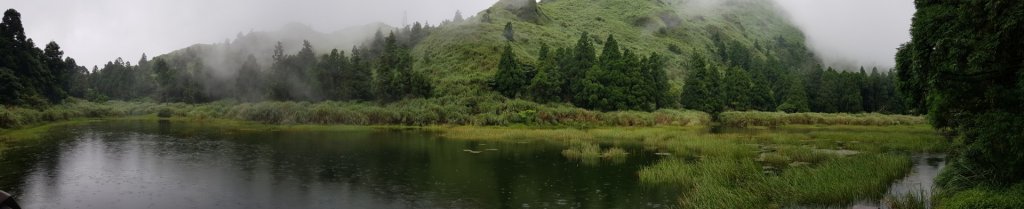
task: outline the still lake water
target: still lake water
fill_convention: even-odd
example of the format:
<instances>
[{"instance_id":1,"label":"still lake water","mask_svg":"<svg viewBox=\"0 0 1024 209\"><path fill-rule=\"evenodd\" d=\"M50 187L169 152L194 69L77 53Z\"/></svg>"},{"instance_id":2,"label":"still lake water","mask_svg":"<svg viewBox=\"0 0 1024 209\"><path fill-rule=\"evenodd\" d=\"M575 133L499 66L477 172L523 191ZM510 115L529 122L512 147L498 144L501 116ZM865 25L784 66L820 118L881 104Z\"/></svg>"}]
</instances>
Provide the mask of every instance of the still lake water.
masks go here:
<instances>
[{"instance_id":1,"label":"still lake water","mask_svg":"<svg viewBox=\"0 0 1024 209\"><path fill-rule=\"evenodd\" d=\"M153 121L112 121L53 128L42 140L27 140L7 143L8 149L0 158L0 189L16 195L24 208L60 209L65 208L238 208L662 208L675 206L680 193L672 188L641 184L637 176L638 169L656 162L657 156L639 147L625 147L631 154L624 162L587 165L564 158L560 153L566 145L543 140L501 141L448 140L427 132L411 130L279 131L228 129L181 122ZM478 154L467 153L465 149L485 151Z\"/></svg>"}]
</instances>

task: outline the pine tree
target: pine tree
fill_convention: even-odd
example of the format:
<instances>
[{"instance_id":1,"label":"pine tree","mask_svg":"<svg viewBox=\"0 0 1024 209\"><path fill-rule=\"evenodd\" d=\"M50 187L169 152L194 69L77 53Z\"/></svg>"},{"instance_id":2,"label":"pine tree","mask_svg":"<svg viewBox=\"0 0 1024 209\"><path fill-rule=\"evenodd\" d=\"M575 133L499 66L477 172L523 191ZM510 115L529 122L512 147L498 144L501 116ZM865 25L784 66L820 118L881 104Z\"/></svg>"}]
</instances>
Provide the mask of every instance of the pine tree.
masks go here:
<instances>
[{"instance_id":1,"label":"pine tree","mask_svg":"<svg viewBox=\"0 0 1024 209\"><path fill-rule=\"evenodd\" d=\"M783 97L782 103L776 108L778 111L782 111L790 113L801 112L808 112L811 110L809 104L808 98L802 80L798 76L794 75L789 78L787 83L788 89Z\"/></svg>"},{"instance_id":2,"label":"pine tree","mask_svg":"<svg viewBox=\"0 0 1024 209\"><path fill-rule=\"evenodd\" d=\"M260 83L262 83L260 68L254 55L249 55L246 60L242 65L239 70L238 76L236 78L236 99L245 102L253 102L260 101L263 97Z\"/></svg>"},{"instance_id":3,"label":"pine tree","mask_svg":"<svg viewBox=\"0 0 1024 209\"><path fill-rule=\"evenodd\" d=\"M668 108L672 107L675 102L672 98L677 98L673 95L669 95L671 87L667 74L664 68L665 59L656 53L655 53L643 61L642 71L646 80L644 82L648 87L648 102L654 105L653 109Z\"/></svg>"},{"instance_id":4,"label":"pine tree","mask_svg":"<svg viewBox=\"0 0 1024 209\"><path fill-rule=\"evenodd\" d=\"M432 95L433 91L433 87L429 79L422 73L413 71L412 60L411 56L406 48L398 44L395 34L391 33L385 40L385 44L384 51L378 59L377 71L373 83L376 97L381 100L387 102L396 101L405 98L428 97Z\"/></svg>"},{"instance_id":5,"label":"pine tree","mask_svg":"<svg viewBox=\"0 0 1024 209\"><path fill-rule=\"evenodd\" d=\"M732 67L727 67L723 79L723 89L725 105L727 109L741 111L749 110L751 97L751 79L748 73L736 66Z\"/></svg>"},{"instance_id":6,"label":"pine tree","mask_svg":"<svg viewBox=\"0 0 1024 209\"><path fill-rule=\"evenodd\" d=\"M555 56L547 55L548 50L546 45L542 45L540 56L541 58L536 77L534 76L528 89L533 100L541 103L556 102L562 101L562 93L565 80L558 67L558 60Z\"/></svg>"},{"instance_id":7,"label":"pine tree","mask_svg":"<svg viewBox=\"0 0 1024 209\"><path fill-rule=\"evenodd\" d=\"M167 62L162 59L158 59L153 60L153 70L156 75L156 80L158 83L158 94L157 99L162 102L167 102L174 101L178 100L179 95L176 93L177 87L177 76L178 78L177 72L173 71L170 67Z\"/></svg>"},{"instance_id":8,"label":"pine tree","mask_svg":"<svg viewBox=\"0 0 1024 209\"><path fill-rule=\"evenodd\" d=\"M507 41L513 42L515 41L513 27L512 22L508 22L505 26L503 35Z\"/></svg>"},{"instance_id":9,"label":"pine tree","mask_svg":"<svg viewBox=\"0 0 1024 209\"><path fill-rule=\"evenodd\" d=\"M524 88L528 86L532 80L523 69L517 60L510 44L506 44L505 48L496 73L492 85L495 90L509 98L516 98L521 96L524 92Z\"/></svg>"},{"instance_id":10,"label":"pine tree","mask_svg":"<svg viewBox=\"0 0 1024 209\"><path fill-rule=\"evenodd\" d=\"M456 23L460 23L464 21L464 18L461 12L462 11L457 10L455 15L453 19L453 22Z\"/></svg>"},{"instance_id":11,"label":"pine tree","mask_svg":"<svg viewBox=\"0 0 1024 209\"><path fill-rule=\"evenodd\" d=\"M376 70L373 86L376 97L383 101L392 101L397 100L401 97L396 89L395 70L401 62L397 56L397 44L393 33L391 33L385 40L384 50L378 59L378 64Z\"/></svg>"},{"instance_id":12,"label":"pine tree","mask_svg":"<svg viewBox=\"0 0 1024 209\"><path fill-rule=\"evenodd\" d=\"M684 87L681 97L681 102L685 108L695 110L704 111L714 116L723 111L723 104L720 85L721 81L721 77L718 69L707 62L705 58L698 55L692 58L691 63L691 68Z\"/></svg>"},{"instance_id":13,"label":"pine tree","mask_svg":"<svg viewBox=\"0 0 1024 209\"><path fill-rule=\"evenodd\" d=\"M566 90L567 88L565 98L573 98L572 102L577 104L584 103L583 98L577 96L584 87L583 80L578 78L583 78L587 76L588 72L594 65L597 59L596 54L596 50L590 40L589 33L583 32L572 53L572 59L563 61L565 62L564 71L567 78L574 78L568 80Z\"/></svg>"},{"instance_id":14,"label":"pine tree","mask_svg":"<svg viewBox=\"0 0 1024 209\"><path fill-rule=\"evenodd\" d=\"M68 95L62 87L67 81L68 70L63 58L63 52L57 43L53 42L49 42L44 49L42 61L47 72L41 73L42 77L37 80L41 86L41 90L51 104L61 103Z\"/></svg>"},{"instance_id":15,"label":"pine tree","mask_svg":"<svg viewBox=\"0 0 1024 209\"><path fill-rule=\"evenodd\" d=\"M353 89L352 95L352 99L365 101L374 100L372 89L373 71L363 53L363 50L353 47L352 51L352 55L349 62L351 66L350 75L351 80L348 82L351 89Z\"/></svg>"}]
</instances>

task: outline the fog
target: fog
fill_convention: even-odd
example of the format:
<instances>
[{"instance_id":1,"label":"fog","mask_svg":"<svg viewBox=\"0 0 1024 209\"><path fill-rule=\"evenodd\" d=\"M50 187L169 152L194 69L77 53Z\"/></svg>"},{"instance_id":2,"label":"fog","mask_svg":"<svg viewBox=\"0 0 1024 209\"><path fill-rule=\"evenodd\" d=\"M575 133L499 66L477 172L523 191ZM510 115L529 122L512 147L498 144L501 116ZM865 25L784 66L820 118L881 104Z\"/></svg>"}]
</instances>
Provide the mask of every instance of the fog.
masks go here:
<instances>
[{"instance_id":1,"label":"fog","mask_svg":"<svg viewBox=\"0 0 1024 209\"><path fill-rule=\"evenodd\" d=\"M461 10L467 18L493 4L496 0L224 0L101 0L85 1L63 0L4 0L3 8L16 8L22 13L27 35L35 40L38 46L50 41L57 41L68 55L75 58L79 64L87 66L100 65L118 57L131 61L136 61L143 52L152 56L162 54L198 43L221 43L241 32L276 30L289 23L307 24L316 30L327 33L377 22L398 26L403 24L403 17L407 16L408 23L419 21L435 24L453 17L456 10ZM896 47L909 40L910 19L914 11L912 0L776 0L808 37L808 44L828 65L875 66L886 68L892 67Z\"/></svg>"},{"instance_id":2,"label":"fog","mask_svg":"<svg viewBox=\"0 0 1024 209\"><path fill-rule=\"evenodd\" d=\"M296 0L95 0L86 1L65 0L3 0L3 9L14 8L21 12L27 35L40 47L50 41L57 41L68 56L75 58L78 63L89 67L102 64L119 57L134 63L144 52L152 57L199 43L220 43L229 38L233 38L240 32L277 30L289 23L307 24L317 31L328 33L347 28L379 22L395 26L401 25L406 14L409 24L416 21L427 22L435 25L446 19L451 19L457 10L461 10L466 17L471 16L493 4L496 0Z\"/></svg>"},{"instance_id":3,"label":"fog","mask_svg":"<svg viewBox=\"0 0 1024 209\"><path fill-rule=\"evenodd\" d=\"M894 58L897 46L910 40L909 30L913 14L915 10L912 0L776 0L781 7L790 15L792 21L804 32L808 39L808 45L828 65L848 67L859 66L877 66L881 69L887 69L894 66Z\"/></svg>"}]
</instances>

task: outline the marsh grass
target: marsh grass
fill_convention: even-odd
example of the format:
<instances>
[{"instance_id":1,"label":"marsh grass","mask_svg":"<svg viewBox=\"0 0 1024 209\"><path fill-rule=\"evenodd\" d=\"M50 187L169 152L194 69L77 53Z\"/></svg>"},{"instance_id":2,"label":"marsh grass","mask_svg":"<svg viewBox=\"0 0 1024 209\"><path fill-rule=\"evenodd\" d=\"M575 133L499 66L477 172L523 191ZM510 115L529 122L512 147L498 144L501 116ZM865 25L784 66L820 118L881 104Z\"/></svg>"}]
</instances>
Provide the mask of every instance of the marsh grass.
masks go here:
<instances>
[{"instance_id":1,"label":"marsh grass","mask_svg":"<svg viewBox=\"0 0 1024 209\"><path fill-rule=\"evenodd\" d=\"M744 127L757 126L776 127L788 125L852 125L875 126L914 125L927 124L927 120L921 116L890 115L875 113L861 113L857 114L839 113L794 113L749 111L751 112L726 112L721 114L720 119L722 124L730 127Z\"/></svg>"},{"instance_id":2,"label":"marsh grass","mask_svg":"<svg viewBox=\"0 0 1024 209\"><path fill-rule=\"evenodd\" d=\"M7 107L0 108L0 128L8 129L79 118L120 117L147 115L156 115L162 118L181 117L197 120L226 119L285 125L308 124L367 125L396 125L419 126L442 125L503 126L519 125L537 127L641 127L664 126L699 126L707 123L711 118L703 112L676 110L660 110L653 112L606 112L592 111L559 104L544 105L522 100L510 100L502 98L459 98L445 97L441 98L404 100L396 103L383 104L360 102L277 102L239 103L232 101L224 101L202 104L127 102L114 101L98 103L83 101L73 101L66 104L39 108Z\"/></svg>"},{"instance_id":3,"label":"marsh grass","mask_svg":"<svg viewBox=\"0 0 1024 209\"><path fill-rule=\"evenodd\" d=\"M563 156L570 159L583 160L595 160L601 158L602 156L601 148L598 145L589 143L575 143L567 149L562 151Z\"/></svg>"},{"instance_id":4,"label":"marsh grass","mask_svg":"<svg viewBox=\"0 0 1024 209\"><path fill-rule=\"evenodd\" d=\"M778 198L786 199L791 203L805 205L826 205L850 203L860 199L872 199L881 197L891 184L907 174L912 164L909 157L889 154L865 154L834 159L812 167L793 168L784 171L780 176L772 178L767 183L769 187L784 191L786 195Z\"/></svg>"},{"instance_id":5,"label":"marsh grass","mask_svg":"<svg viewBox=\"0 0 1024 209\"><path fill-rule=\"evenodd\" d=\"M931 197L933 195L923 190L919 190L916 192L908 192L904 194L898 195L887 195L882 201L888 208L893 209L927 209L932 208L931 202L929 200Z\"/></svg>"},{"instance_id":6,"label":"marsh grass","mask_svg":"<svg viewBox=\"0 0 1024 209\"><path fill-rule=\"evenodd\" d=\"M603 159L607 159L615 161L619 160L623 160L627 157L629 153L624 149L617 147L613 147L608 149L607 149L602 152L601 156Z\"/></svg>"},{"instance_id":7,"label":"marsh grass","mask_svg":"<svg viewBox=\"0 0 1024 209\"><path fill-rule=\"evenodd\" d=\"M791 162L803 162L807 163L814 164L831 159L837 157L836 154L824 152L823 151L807 148L808 147L798 146L785 145L783 146L779 146L775 149L777 153L791 159Z\"/></svg>"},{"instance_id":8,"label":"marsh grass","mask_svg":"<svg viewBox=\"0 0 1024 209\"><path fill-rule=\"evenodd\" d=\"M679 203L685 208L767 208L790 207L837 207L865 199L881 198L891 184L906 175L911 166L910 153L941 151L948 149L948 142L923 125L907 126L820 126L780 126L773 129L741 130L719 134L709 134L699 131L675 132L673 137L642 140L649 146L654 146L674 154L650 166L640 169L639 176L641 182L659 185L674 184L685 189ZM855 154L843 154L829 151L844 148Z\"/></svg>"},{"instance_id":9,"label":"marsh grass","mask_svg":"<svg viewBox=\"0 0 1024 209\"><path fill-rule=\"evenodd\" d=\"M629 153L624 149L617 147L611 147L603 150L599 144L592 143L579 140L573 140L569 142L569 147L561 152L564 157L571 160L578 160L588 165L597 165L602 159L613 163L620 163L624 162Z\"/></svg>"},{"instance_id":10,"label":"marsh grass","mask_svg":"<svg viewBox=\"0 0 1024 209\"><path fill-rule=\"evenodd\" d=\"M1000 187L982 186L975 187L960 191L952 192L946 191L942 191L936 194L935 201L936 208L953 209L990 208L1024 208L1024 192L1024 183L1018 183L1014 185Z\"/></svg>"}]
</instances>

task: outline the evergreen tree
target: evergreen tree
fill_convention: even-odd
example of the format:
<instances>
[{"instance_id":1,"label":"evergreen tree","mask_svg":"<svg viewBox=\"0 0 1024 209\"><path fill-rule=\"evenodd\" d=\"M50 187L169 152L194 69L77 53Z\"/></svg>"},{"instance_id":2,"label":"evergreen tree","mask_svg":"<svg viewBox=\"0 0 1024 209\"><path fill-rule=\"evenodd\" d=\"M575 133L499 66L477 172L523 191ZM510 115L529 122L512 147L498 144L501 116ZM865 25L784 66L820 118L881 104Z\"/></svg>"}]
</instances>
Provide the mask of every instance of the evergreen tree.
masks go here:
<instances>
[{"instance_id":1,"label":"evergreen tree","mask_svg":"<svg viewBox=\"0 0 1024 209\"><path fill-rule=\"evenodd\" d=\"M502 57L499 63L498 69L493 80L492 88L507 97L512 98L520 97L525 92L525 88L529 85L532 79L523 68L517 60L510 44L506 44Z\"/></svg>"},{"instance_id":2,"label":"evergreen tree","mask_svg":"<svg viewBox=\"0 0 1024 209\"><path fill-rule=\"evenodd\" d=\"M867 112L874 112L875 99L872 95L872 81L863 66L861 66L858 73L855 74L856 79L858 84L859 94L862 100L861 103L862 107L860 109Z\"/></svg>"},{"instance_id":3,"label":"evergreen tree","mask_svg":"<svg viewBox=\"0 0 1024 209\"><path fill-rule=\"evenodd\" d=\"M87 98L87 92L89 92L91 88L88 82L89 73L88 69L82 66L78 66L75 60L69 57L65 61L69 69L71 69L70 75L68 75L67 91L70 96L80 98Z\"/></svg>"},{"instance_id":4,"label":"evergreen tree","mask_svg":"<svg viewBox=\"0 0 1024 209\"><path fill-rule=\"evenodd\" d=\"M63 57L63 52L55 42L49 42L46 46L43 52L42 62L44 63L45 68L48 72L40 73L45 77L42 77L37 80L40 84L43 92L50 103L54 104L62 102L62 100L68 96L62 84L67 83L68 69Z\"/></svg>"},{"instance_id":5,"label":"evergreen tree","mask_svg":"<svg viewBox=\"0 0 1024 209\"><path fill-rule=\"evenodd\" d=\"M178 88L177 84L178 74L171 69L167 62L162 59L155 59L153 65L153 69L156 74L156 80L158 83L158 100L162 102L166 102L173 101L177 100L179 96L176 88Z\"/></svg>"},{"instance_id":6,"label":"evergreen tree","mask_svg":"<svg viewBox=\"0 0 1024 209\"><path fill-rule=\"evenodd\" d=\"M546 45L542 45L539 58L541 57L537 75L534 76L528 89L533 100L541 103L556 102L562 101L562 93L565 80L558 66L558 59L554 56L550 56Z\"/></svg>"},{"instance_id":7,"label":"evergreen tree","mask_svg":"<svg viewBox=\"0 0 1024 209\"><path fill-rule=\"evenodd\" d=\"M664 58L656 53L655 53L643 61L642 71L645 79L644 83L647 87L647 100L654 105L654 108L649 110L664 108L671 108L675 103L676 99L675 95L670 95L671 86L669 82L667 74L664 68L665 61Z\"/></svg>"},{"instance_id":8,"label":"evergreen tree","mask_svg":"<svg viewBox=\"0 0 1024 209\"><path fill-rule=\"evenodd\" d=\"M316 83L319 81L310 77L314 74L317 63L317 59L312 45L308 40L304 40L302 49L292 58L296 59L291 61L291 67L289 79L290 79L289 83L292 91L291 94L296 99L306 101L314 101L319 100L320 96L319 88L315 88L320 85Z\"/></svg>"},{"instance_id":9,"label":"evergreen tree","mask_svg":"<svg viewBox=\"0 0 1024 209\"><path fill-rule=\"evenodd\" d=\"M269 97L274 100L281 101L286 101L294 99L290 91L290 83L289 60L291 60L290 56L284 54L283 45L280 41L275 46L275 48L272 57L274 62L271 67L271 72L267 76L266 80L270 82L269 86Z\"/></svg>"},{"instance_id":10,"label":"evergreen tree","mask_svg":"<svg viewBox=\"0 0 1024 209\"><path fill-rule=\"evenodd\" d=\"M687 77L685 85L681 97L681 102L685 108L695 110L703 111L715 116L723 111L723 104L720 85L721 81L721 76L717 68L707 62L705 58L698 55L692 58L691 63L691 68Z\"/></svg>"},{"instance_id":11,"label":"evergreen tree","mask_svg":"<svg viewBox=\"0 0 1024 209\"><path fill-rule=\"evenodd\" d=\"M840 97L837 103L840 106L837 108L839 112L854 113L863 112L863 99L861 95L861 82L863 80L860 73L846 72L841 72L838 81L840 82L836 89L834 89L836 95Z\"/></svg>"},{"instance_id":12,"label":"evergreen tree","mask_svg":"<svg viewBox=\"0 0 1024 209\"><path fill-rule=\"evenodd\" d=\"M260 67L254 55L249 55L239 70L238 75L236 78L236 92L235 96L239 101L248 102L253 102L263 100L262 90L260 84L263 82L261 78L263 77L260 71Z\"/></svg>"},{"instance_id":13,"label":"evergreen tree","mask_svg":"<svg viewBox=\"0 0 1024 209\"><path fill-rule=\"evenodd\" d=\"M842 78L839 72L830 67L821 75L820 86L812 87L812 88L817 90L816 97L813 101L814 101L818 109L813 111L818 112L835 113L840 111L841 101L841 94L844 88Z\"/></svg>"},{"instance_id":14,"label":"evergreen tree","mask_svg":"<svg viewBox=\"0 0 1024 209\"><path fill-rule=\"evenodd\" d=\"M350 96L352 89L345 85L348 81L346 71L350 70L349 67L349 61L344 52L340 52L336 49L333 49L330 54L324 55L321 57L316 69L315 77L317 78L319 84L318 88L322 91L325 98L331 100L348 100Z\"/></svg>"},{"instance_id":15,"label":"evergreen tree","mask_svg":"<svg viewBox=\"0 0 1024 209\"><path fill-rule=\"evenodd\" d=\"M727 67L723 79L722 89L724 94L725 109L726 108L730 110L744 111L750 109L751 91L751 79L748 73L738 67Z\"/></svg>"},{"instance_id":16,"label":"evergreen tree","mask_svg":"<svg viewBox=\"0 0 1024 209\"><path fill-rule=\"evenodd\" d=\"M574 79L568 79L565 98L573 98L573 103L584 103L581 97L577 97L577 96L584 86L581 78L587 76L588 72L594 65L597 59L596 54L596 50L590 40L589 33L583 32L572 53L572 59L563 61L565 62L564 71L567 78L576 78Z\"/></svg>"},{"instance_id":17,"label":"evergreen tree","mask_svg":"<svg viewBox=\"0 0 1024 209\"><path fill-rule=\"evenodd\" d=\"M623 87L629 84L625 74L627 66L622 54L614 37L610 35L606 41L601 55L599 58L598 63L587 70L581 82L582 88L576 95L577 100L576 105L590 109L597 109L605 111L624 109L633 109L628 93L623 91Z\"/></svg>"},{"instance_id":18,"label":"evergreen tree","mask_svg":"<svg viewBox=\"0 0 1024 209\"><path fill-rule=\"evenodd\" d=\"M508 22L505 26L503 35L507 41L513 42L515 41L513 27L512 22Z\"/></svg>"},{"instance_id":19,"label":"evergreen tree","mask_svg":"<svg viewBox=\"0 0 1024 209\"><path fill-rule=\"evenodd\" d=\"M372 89L373 72L370 65L363 55L363 50L353 47L352 51L352 55L349 62L351 66L351 69L346 77L352 79L347 84L352 91L350 99L366 101L372 100L374 99Z\"/></svg>"},{"instance_id":20,"label":"evergreen tree","mask_svg":"<svg viewBox=\"0 0 1024 209\"><path fill-rule=\"evenodd\" d=\"M782 103L777 108L778 111L782 111L790 113L801 112L809 112L810 110L809 102L807 96L802 80L796 75L790 77L787 85L789 89L785 91L786 93L783 97Z\"/></svg>"},{"instance_id":21,"label":"evergreen tree","mask_svg":"<svg viewBox=\"0 0 1024 209\"><path fill-rule=\"evenodd\" d=\"M457 10L455 15L453 19L453 22L456 23L460 23L464 21L464 18L461 12L462 11Z\"/></svg>"},{"instance_id":22,"label":"evergreen tree","mask_svg":"<svg viewBox=\"0 0 1024 209\"><path fill-rule=\"evenodd\" d=\"M750 108L760 111L771 111L776 109L777 105L775 93L771 82L767 71L759 69L751 73L754 75L751 78L751 87L749 91L750 98Z\"/></svg>"},{"instance_id":23,"label":"evergreen tree","mask_svg":"<svg viewBox=\"0 0 1024 209\"><path fill-rule=\"evenodd\" d=\"M827 105L824 99L821 94L822 94L825 88L823 79L825 74L825 70L819 65L811 69L808 73L807 78L804 82L804 89L808 98L810 108L812 112L826 112L825 107Z\"/></svg>"},{"instance_id":24,"label":"evergreen tree","mask_svg":"<svg viewBox=\"0 0 1024 209\"><path fill-rule=\"evenodd\" d=\"M397 86L399 83L395 80L396 68L403 64L397 54L398 47L393 32L385 40L385 45L384 50L379 57L373 84L374 91L377 98L383 101L394 101L400 99L401 96Z\"/></svg>"},{"instance_id":25,"label":"evergreen tree","mask_svg":"<svg viewBox=\"0 0 1024 209\"><path fill-rule=\"evenodd\" d=\"M421 73L413 71L412 58L407 49L397 43L396 35L392 32L385 40L385 46L382 54L378 59L378 64L376 76L373 85L378 99L387 102L396 101L405 98L428 97L433 93L433 87L429 80Z\"/></svg>"},{"instance_id":26,"label":"evergreen tree","mask_svg":"<svg viewBox=\"0 0 1024 209\"><path fill-rule=\"evenodd\" d=\"M543 43L542 42L538 55L538 60L543 61L548 59L550 55L550 49L548 45Z\"/></svg>"}]
</instances>

